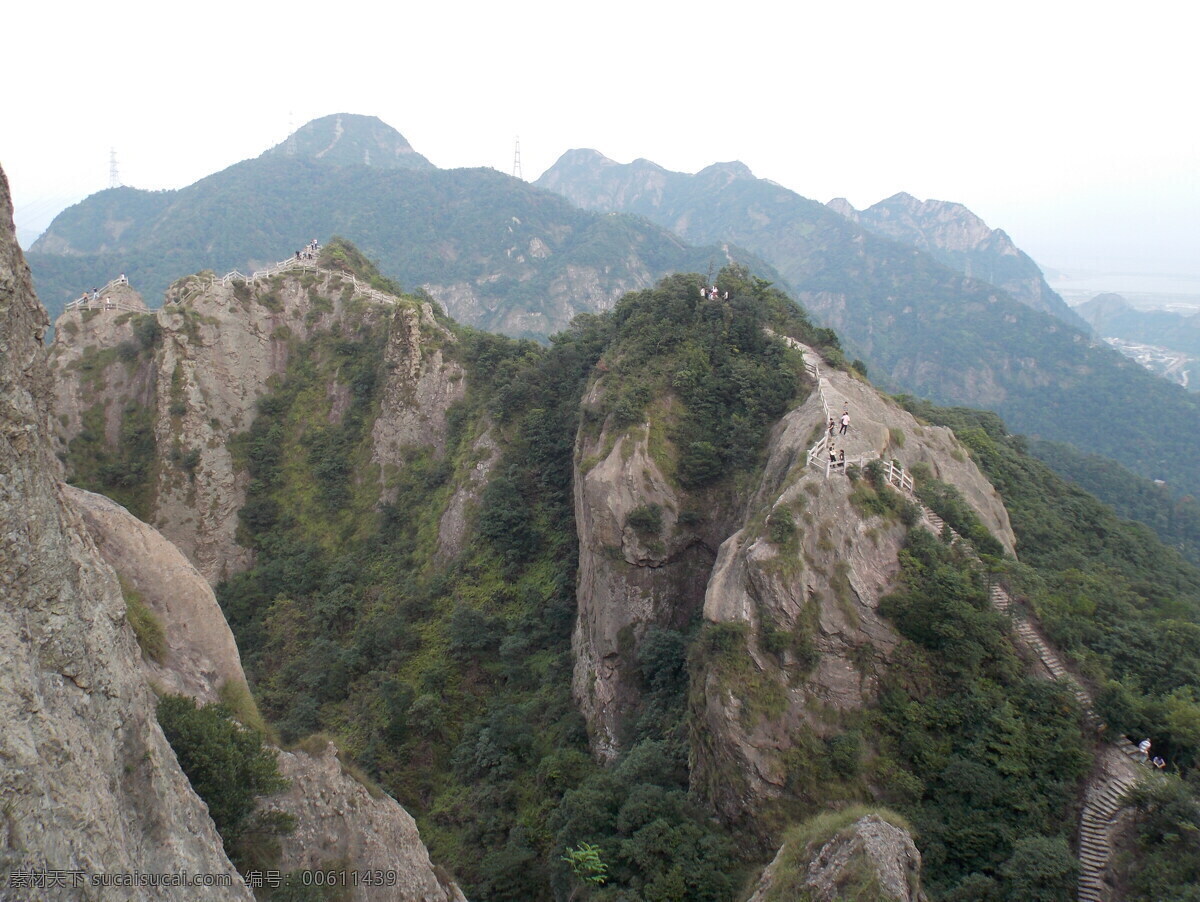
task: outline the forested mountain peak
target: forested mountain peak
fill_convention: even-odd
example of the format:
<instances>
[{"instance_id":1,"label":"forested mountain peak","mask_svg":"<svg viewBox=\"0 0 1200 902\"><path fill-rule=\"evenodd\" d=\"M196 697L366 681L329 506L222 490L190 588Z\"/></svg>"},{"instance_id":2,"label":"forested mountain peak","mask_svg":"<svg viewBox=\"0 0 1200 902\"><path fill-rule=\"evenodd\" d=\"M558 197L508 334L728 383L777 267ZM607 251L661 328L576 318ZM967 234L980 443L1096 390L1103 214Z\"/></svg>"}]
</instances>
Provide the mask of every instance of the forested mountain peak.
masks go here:
<instances>
[{"instance_id":1,"label":"forested mountain peak","mask_svg":"<svg viewBox=\"0 0 1200 902\"><path fill-rule=\"evenodd\" d=\"M996 229L976 247L961 236L983 233L977 218L959 205L897 197L893 206L905 216L878 219L879 233L858 213L861 223L766 180L663 173L651 180L629 166L607 165L582 174L554 167L539 182L588 208L638 213L694 241L734 241L777 266L797 300L841 336L851 354L862 358L880 382L946 403L987 406L1003 414L1015 429L1118 459L1145 477L1167 480L1180 494L1198 491L1196 439L1200 432L1196 400L1093 340L1090 330L1048 287L1037 266ZM1174 430L1145 430L1145 410L1168 411ZM914 235L932 250L925 252L904 238ZM964 251L947 250L941 245L970 247Z\"/></svg>"},{"instance_id":2,"label":"forested mountain peak","mask_svg":"<svg viewBox=\"0 0 1200 902\"><path fill-rule=\"evenodd\" d=\"M1086 330L1087 326L1047 284L1040 269L1032 259L1018 248L1003 230L990 228L985 221L961 203L931 199L921 200L906 192L899 192L861 211L857 211L842 198L828 206L869 230L920 249L947 266L1001 288L1026 305L1051 314L1069 324Z\"/></svg>"},{"instance_id":3,"label":"forested mountain peak","mask_svg":"<svg viewBox=\"0 0 1200 902\"><path fill-rule=\"evenodd\" d=\"M121 188L95 195L59 215L29 257L40 290L53 314L93 284L104 284L123 271L152 306L180 271L253 272L312 240L340 233L359 244L387 276L411 288L422 287L462 322L510 334L543 339L567 326L576 313L608 309L624 291L645 288L670 271L705 271L735 259L772 278L770 266L729 244L694 248L661 227L640 219L581 210L560 197L488 168L438 170L413 153L400 135L377 119L344 114L317 120L268 153L237 164L176 192L154 193ZM381 146L393 160L392 168L377 166Z\"/></svg>"},{"instance_id":4,"label":"forested mountain peak","mask_svg":"<svg viewBox=\"0 0 1200 902\"><path fill-rule=\"evenodd\" d=\"M415 151L402 134L376 117L345 113L339 113L311 120L278 145L264 152L263 157L278 156L292 156L341 165L362 165L383 168L430 170L437 168L423 156Z\"/></svg>"},{"instance_id":5,"label":"forested mountain peak","mask_svg":"<svg viewBox=\"0 0 1200 902\"><path fill-rule=\"evenodd\" d=\"M906 192L899 192L856 214L854 218L858 221L926 250L937 249L963 251L976 248L991 239L997 238L996 232L1008 239L1001 230L993 230L979 217L960 203L931 199L921 200ZM1017 253L1008 240L1002 252Z\"/></svg>"},{"instance_id":6,"label":"forested mountain peak","mask_svg":"<svg viewBox=\"0 0 1200 902\"><path fill-rule=\"evenodd\" d=\"M697 175L701 178L721 177L731 181L739 179L756 179L750 168L743 163L737 160L711 164L700 171Z\"/></svg>"}]
</instances>

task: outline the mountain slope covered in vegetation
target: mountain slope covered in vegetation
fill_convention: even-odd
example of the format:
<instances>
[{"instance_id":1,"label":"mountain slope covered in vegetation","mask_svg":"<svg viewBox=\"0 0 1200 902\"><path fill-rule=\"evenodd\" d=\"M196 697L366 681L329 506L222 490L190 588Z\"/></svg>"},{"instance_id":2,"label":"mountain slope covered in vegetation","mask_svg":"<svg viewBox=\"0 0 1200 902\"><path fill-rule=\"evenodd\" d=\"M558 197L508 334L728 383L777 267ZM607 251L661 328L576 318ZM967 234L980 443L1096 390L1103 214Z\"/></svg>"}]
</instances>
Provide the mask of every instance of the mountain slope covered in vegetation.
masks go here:
<instances>
[{"instance_id":1,"label":"mountain slope covered in vegetation","mask_svg":"<svg viewBox=\"0 0 1200 902\"><path fill-rule=\"evenodd\" d=\"M847 368L835 334L815 327L781 292L737 268L718 275L718 299L701 295L702 275L677 276L625 297L610 313L583 316L546 346L458 327L417 296L386 301L353 287L371 282L396 295L351 247L339 246L318 272L285 274L263 284L223 287L154 317L162 333L114 332L62 378L139 391L142 368L159 373L152 428L161 448L146 476L182 498L204 492L227 444L239 546L251 552L217 587L261 708L289 742L323 731L336 736L360 765L416 814L435 859L451 868L471 899L737 899L744 877L771 856L783 828L848 802L885 803L913 821L933 899L1030 899L1030 872L1054 876L1038 890L1046 899L1070 899L1076 809L1095 740L1064 687L1032 677L1003 617L989 606L985 573L975 558L937 540L873 469L829 478L806 462L806 449L826 432L824 404L832 389L855 406L848 451L881 451L918 476L918 485L985 553L983 565L1027 600L1097 693L1111 730L1150 735L1177 769L1194 765L1200 572L1031 459L995 416L910 402L916 421ZM259 335L271 367L238 416L212 410L214 392L196 390L198 354L221 354L222 317ZM100 312L58 341L95 343ZM213 431L194 461L180 425ZM591 848L608 869L602 887L583 880ZM121 430L97 428L87 448L121 443ZM1004 556L1010 515L1020 564ZM622 703L604 720L609 688ZM1179 822L1174 808L1153 823Z\"/></svg>"},{"instance_id":2,"label":"mountain slope covered in vegetation","mask_svg":"<svg viewBox=\"0 0 1200 902\"><path fill-rule=\"evenodd\" d=\"M342 115L311 122L282 145L176 191L150 192L121 187L97 193L60 214L27 254L40 293L54 316L73 298L124 273L153 307L178 274L206 270L222 274L235 269L248 273L287 257L314 238L345 235L376 261L383 273L411 290L426 289L458 320L484 328L541 339L566 326L575 313L608 309L624 291L646 287L670 271L712 270L734 259L770 270L747 253L723 246L694 247L643 219L584 212L553 194L489 169L438 170L414 152L398 133L372 118ZM391 146L392 166L380 146Z\"/></svg>"},{"instance_id":3,"label":"mountain slope covered in vegetation","mask_svg":"<svg viewBox=\"0 0 1200 902\"><path fill-rule=\"evenodd\" d=\"M1017 302L1001 289L947 268L924 252L873 233L826 207L750 173L741 163L716 164L694 175L669 172L643 159L621 166L592 151L570 151L538 181L588 209L637 212L693 241L732 240L776 266L812 315L838 331L849 352L861 356L880 383L944 403L985 407L999 412L1013 429L1115 459L1143 477L1164 479L1177 494L1200 493L1200 402L1057 318Z\"/></svg>"}]
</instances>

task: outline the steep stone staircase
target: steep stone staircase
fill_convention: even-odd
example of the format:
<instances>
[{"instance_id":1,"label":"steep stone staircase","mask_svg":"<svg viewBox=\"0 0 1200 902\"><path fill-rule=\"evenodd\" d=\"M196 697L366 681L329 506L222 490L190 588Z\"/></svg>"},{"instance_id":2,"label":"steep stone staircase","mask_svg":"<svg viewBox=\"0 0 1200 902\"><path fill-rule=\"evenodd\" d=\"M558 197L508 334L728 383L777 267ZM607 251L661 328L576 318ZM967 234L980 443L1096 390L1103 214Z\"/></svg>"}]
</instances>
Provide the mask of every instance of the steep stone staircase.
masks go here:
<instances>
[{"instance_id":1,"label":"steep stone staircase","mask_svg":"<svg viewBox=\"0 0 1200 902\"><path fill-rule=\"evenodd\" d=\"M1128 793L1149 766L1145 755L1123 735L1102 747L1100 765L1088 784L1081 813L1078 840L1079 873L1076 896L1082 902L1100 902L1107 897L1103 876L1111 860L1113 849L1112 835L1115 819L1125 805ZM993 583L990 592L992 605L1012 618L1014 632L1019 642L1031 651L1054 679L1067 684L1079 703L1087 723L1099 734L1106 728L1096 713L1090 693L1067 668L1057 653L1001 586Z\"/></svg>"},{"instance_id":2,"label":"steep stone staircase","mask_svg":"<svg viewBox=\"0 0 1200 902\"><path fill-rule=\"evenodd\" d=\"M1150 764L1138 748L1123 735L1102 745L1099 764L1085 791L1078 836L1079 875L1077 885L1077 899L1081 902L1102 902L1110 897L1103 878L1112 857L1114 822L1125 805L1129 790L1149 772ZM1027 614L999 583L991 583L988 596L994 608L1009 617L1016 641L1038 661L1050 678L1067 684L1080 705L1089 726L1100 735L1105 728L1095 711L1093 699L1087 689L1070 671ZM922 509L924 526L951 543L967 545L956 531L915 496L912 479L888 462L886 472L889 483L905 492ZM835 416L843 399L834 391L815 361L806 364L809 373L816 379L826 417ZM826 433L809 451L808 464L825 470L826 478L844 473L844 468L830 467L822 458L829 437ZM814 357L812 350L791 339L785 339L789 344ZM864 461L882 456L872 450L859 455Z\"/></svg>"}]
</instances>

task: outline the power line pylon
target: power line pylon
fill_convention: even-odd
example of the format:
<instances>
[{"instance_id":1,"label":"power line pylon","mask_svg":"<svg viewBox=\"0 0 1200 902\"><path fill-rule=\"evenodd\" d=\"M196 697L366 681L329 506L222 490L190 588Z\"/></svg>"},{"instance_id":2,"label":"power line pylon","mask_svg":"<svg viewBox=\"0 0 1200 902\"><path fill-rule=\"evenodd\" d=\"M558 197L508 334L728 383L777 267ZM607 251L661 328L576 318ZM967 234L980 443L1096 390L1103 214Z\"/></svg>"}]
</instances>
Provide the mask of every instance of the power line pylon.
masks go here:
<instances>
[{"instance_id":1,"label":"power line pylon","mask_svg":"<svg viewBox=\"0 0 1200 902\"><path fill-rule=\"evenodd\" d=\"M122 186L119 176L118 166L115 148L111 148L110 154L109 188L116 188Z\"/></svg>"},{"instance_id":2,"label":"power line pylon","mask_svg":"<svg viewBox=\"0 0 1200 902\"><path fill-rule=\"evenodd\" d=\"M515 143L513 169L512 175L516 178L524 180L523 179L520 156L520 147L519 136L516 136Z\"/></svg>"}]
</instances>

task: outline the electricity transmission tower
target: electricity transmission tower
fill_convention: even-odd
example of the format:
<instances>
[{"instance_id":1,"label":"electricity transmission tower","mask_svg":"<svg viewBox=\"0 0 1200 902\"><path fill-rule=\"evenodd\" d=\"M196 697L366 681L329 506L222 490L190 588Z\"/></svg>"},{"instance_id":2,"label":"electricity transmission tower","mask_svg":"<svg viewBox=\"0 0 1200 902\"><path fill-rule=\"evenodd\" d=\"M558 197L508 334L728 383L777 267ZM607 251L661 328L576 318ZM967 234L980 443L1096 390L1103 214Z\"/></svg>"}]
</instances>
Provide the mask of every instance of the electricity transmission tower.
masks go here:
<instances>
[{"instance_id":1,"label":"electricity transmission tower","mask_svg":"<svg viewBox=\"0 0 1200 902\"><path fill-rule=\"evenodd\" d=\"M115 148L110 149L109 188L116 188L122 186L119 176L117 158Z\"/></svg>"},{"instance_id":2,"label":"electricity transmission tower","mask_svg":"<svg viewBox=\"0 0 1200 902\"><path fill-rule=\"evenodd\" d=\"M523 179L520 157L520 147L519 136L516 136L515 143L513 169L512 175L516 178Z\"/></svg>"}]
</instances>

